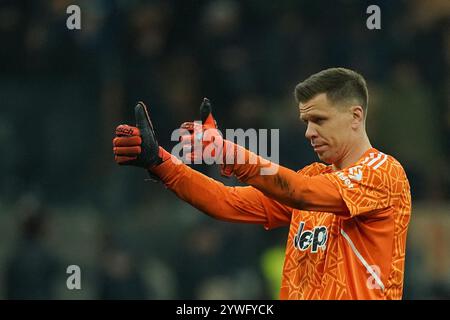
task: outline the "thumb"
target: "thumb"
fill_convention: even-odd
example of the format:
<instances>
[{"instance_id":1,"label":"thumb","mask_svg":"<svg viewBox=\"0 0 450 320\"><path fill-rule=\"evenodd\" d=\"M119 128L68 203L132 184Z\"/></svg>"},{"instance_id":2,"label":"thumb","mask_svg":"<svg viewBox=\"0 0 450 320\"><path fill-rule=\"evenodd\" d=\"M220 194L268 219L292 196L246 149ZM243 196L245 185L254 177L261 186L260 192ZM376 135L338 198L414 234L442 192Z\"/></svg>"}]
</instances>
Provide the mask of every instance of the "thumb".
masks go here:
<instances>
[{"instance_id":1,"label":"thumb","mask_svg":"<svg viewBox=\"0 0 450 320\"><path fill-rule=\"evenodd\" d=\"M214 119L212 115L212 108L210 102L208 98L204 98L202 103L200 107L200 110L201 120L204 125L210 125L216 127L216 124Z\"/></svg>"},{"instance_id":2,"label":"thumb","mask_svg":"<svg viewBox=\"0 0 450 320\"><path fill-rule=\"evenodd\" d=\"M147 109L146 105L143 102L139 101L135 108L135 113L136 127L140 129L141 135L146 135L150 133L153 133L153 128Z\"/></svg>"}]
</instances>

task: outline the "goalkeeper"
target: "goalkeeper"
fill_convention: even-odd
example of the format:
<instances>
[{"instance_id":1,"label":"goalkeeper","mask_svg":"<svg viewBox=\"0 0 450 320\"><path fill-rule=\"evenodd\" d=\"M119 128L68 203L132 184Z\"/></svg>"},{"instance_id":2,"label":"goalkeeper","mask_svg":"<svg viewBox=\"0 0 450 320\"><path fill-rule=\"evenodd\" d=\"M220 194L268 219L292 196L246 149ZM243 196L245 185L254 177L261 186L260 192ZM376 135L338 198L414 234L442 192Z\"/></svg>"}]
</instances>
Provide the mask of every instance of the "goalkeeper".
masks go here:
<instances>
[{"instance_id":1,"label":"goalkeeper","mask_svg":"<svg viewBox=\"0 0 450 320\"><path fill-rule=\"evenodd\" d=\"M117 164L138 166L147 170L180 198L212 217L225 221L261 224L267 229L289 226L280 294L280 299L401 299L402 295L407 231L411 212L411 198L408 180L400 163L392 157L372 147L365 129L368 106L368 91L364 78L352 70L341 68L330 68L313 75L296 86L295 93L301 119L306 125L305 135L321 162L315 162L296 172L262 158L240 146L221 138L212 114L210 102L205 99L201 107L201 122L186 122L181 127L185 133L182 137L188 152L188 160L194 160L206 154L219 161L222 174L227 176L234 175L248 187L229 187L194 170L159 146L147 108L141 102L135 107L137 126L120 125L116 129L116 136L113 141L113 150ZM199 154L193 146L199 143L202 149Z\"/></svg>"}]
</instances>

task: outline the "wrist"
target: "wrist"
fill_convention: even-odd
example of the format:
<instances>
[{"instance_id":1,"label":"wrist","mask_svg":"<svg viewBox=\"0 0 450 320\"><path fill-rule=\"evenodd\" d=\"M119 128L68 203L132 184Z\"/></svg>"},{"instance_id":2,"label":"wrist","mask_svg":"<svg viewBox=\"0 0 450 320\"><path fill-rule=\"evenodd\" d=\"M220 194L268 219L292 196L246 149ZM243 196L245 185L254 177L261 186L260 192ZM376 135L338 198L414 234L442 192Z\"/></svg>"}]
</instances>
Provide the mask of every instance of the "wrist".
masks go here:
<instances>
[{"instance_id":1,"label":"wrist","mask_svg":"<svg viewBox=\"0 0 450 320\"><path fill-rule=\"evenodd\" d=\"M159 145L158 155L162 161L163 162L164 162L170 159L171 158L171 154L163 148L160 146Z\"/></svg>"},{"instance_id":2,"label":"wrist","mask_svg":"<svg viewBox=\"0 0 450 320\"><path fill-rule=\"evenodd\" d=\"M234 165L236 164L237 158L237 145L230 141L224 139L223 141L222 158L222 164L220 164L221 174L222 176L229 177L233 175Z\"/></svg>"},{"instance_id":3,"label":"wrist","mask_svg":"<svg viewBox=\"0 0 450 320\"><path fill-rule=\"evenodd\" d=\"M158 163L150 165L147 169L150 170L160 165L171 158L171 154L165 150L165 149L160 146L159 145L158 152L158 157L160 160Z\"/></svg>"}]
</instances>

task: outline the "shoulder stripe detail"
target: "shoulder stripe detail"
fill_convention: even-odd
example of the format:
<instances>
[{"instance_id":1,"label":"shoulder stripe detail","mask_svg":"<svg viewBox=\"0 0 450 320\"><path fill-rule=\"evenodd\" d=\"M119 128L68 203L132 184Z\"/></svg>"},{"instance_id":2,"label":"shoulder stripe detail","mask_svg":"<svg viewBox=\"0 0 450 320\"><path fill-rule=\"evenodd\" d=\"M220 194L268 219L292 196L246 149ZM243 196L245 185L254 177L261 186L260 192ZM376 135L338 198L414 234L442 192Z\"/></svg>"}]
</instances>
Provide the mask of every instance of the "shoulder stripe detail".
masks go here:
<instances>
[{"instance_id":1,"label":"shoulder stripe detail","mask_svg":"<svg viewBox=\"0 0 450 320\"><path fill-rule=\"evenodd\" d=\"M376 169L382 165L388 158L389 157L385 154L383 154L383 159L377 164L372 168L375 169Z\"/></svg>"},{"instance_id":2,"label":"shoulder stripe detail","mask_svg":"<svg viewBox=\"0 0 450 320\"><path fill-rule=\"evenodd\" d=\"M388 157L389 156L381 152L377 152L379 153L371 153L360 163L365 165L370 166L374 169L375 169L379 168L387 159Z\"/></svg>"},{"instance_id":3,"label":"shoulder stripe detail","mask_svg":"<svg viewBox=\"0 0 450 320\"><path fill-rule=\"evenodd\" d=\"M381 158L382 155L383 154L379 153L376 158L372 159L369 163L366 164L369 166L371 166L372 165Z\"/></svg>"}]
</instances>

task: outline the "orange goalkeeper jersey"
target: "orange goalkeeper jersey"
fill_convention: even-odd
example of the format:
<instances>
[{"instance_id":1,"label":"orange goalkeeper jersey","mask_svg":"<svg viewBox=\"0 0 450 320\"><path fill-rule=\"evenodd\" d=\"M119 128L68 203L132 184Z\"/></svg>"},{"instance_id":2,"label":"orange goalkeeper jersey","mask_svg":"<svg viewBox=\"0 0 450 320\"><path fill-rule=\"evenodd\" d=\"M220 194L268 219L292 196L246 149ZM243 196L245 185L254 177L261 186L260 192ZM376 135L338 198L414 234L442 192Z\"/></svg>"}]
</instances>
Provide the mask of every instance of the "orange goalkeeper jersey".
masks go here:
<instances>
[{"instance_id":1,"label":"orange goalkeeper jersey","mask_svg":"<svg viewBox=\"0 0 450 320\"><path fill-rule=\"evenodd\" d=\"M191 169L183 164L167 161L153 170L170 189L174 191L179 197L213 217L227 221L263 224L267 229L290 224L280 295L280 299L401 299L402 295L407 227L410 219L411 203L409 184L403 168L393 157L371 148L354 164L342 170L333 172L331 167L317 162L295 173L281 166L277 176L266 177L255 174L257 165L240 165L235 168L235 174L241 180L257 186L263 185L264 193L253 187L228 187ZM270 190L271 198L267 195Z\"/></svg>"}]
</instances>

